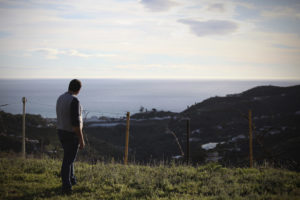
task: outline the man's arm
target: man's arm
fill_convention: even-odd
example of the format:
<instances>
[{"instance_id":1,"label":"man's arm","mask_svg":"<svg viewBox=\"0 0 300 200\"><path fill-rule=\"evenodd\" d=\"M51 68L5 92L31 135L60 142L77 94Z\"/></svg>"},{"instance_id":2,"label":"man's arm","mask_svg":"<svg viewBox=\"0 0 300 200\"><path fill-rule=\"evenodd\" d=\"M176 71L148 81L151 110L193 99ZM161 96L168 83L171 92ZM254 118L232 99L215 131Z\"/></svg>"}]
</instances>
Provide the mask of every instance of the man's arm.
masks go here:
<instances>
[{"instance_id":1,"label":"man's arm","mask_svg":"<svg viewBox=\"0 0 300 200\"><path fill-rule=\"evenodd\" d=\"M85 144L82 131L80 127L79 126L77 127L73 127L73 130L77 135L79 139L79 144L80 144L79 148L82 149L85 147Z\"/></svg>"},{"instance_id":2,"label":"man's arm","mask_svg":"<svg viewBox=\"0 0 300 200\"><path fill-rule=\"evenodd\" d=\"M71 119L73 130L76 134L78 136L80 147L80 149L83 149L85 145L84 139L83 137L82 128L80 126L80 107L79 102L77 98L73 98L72 102L71 103Z\"/></svg>"}]
</instances>

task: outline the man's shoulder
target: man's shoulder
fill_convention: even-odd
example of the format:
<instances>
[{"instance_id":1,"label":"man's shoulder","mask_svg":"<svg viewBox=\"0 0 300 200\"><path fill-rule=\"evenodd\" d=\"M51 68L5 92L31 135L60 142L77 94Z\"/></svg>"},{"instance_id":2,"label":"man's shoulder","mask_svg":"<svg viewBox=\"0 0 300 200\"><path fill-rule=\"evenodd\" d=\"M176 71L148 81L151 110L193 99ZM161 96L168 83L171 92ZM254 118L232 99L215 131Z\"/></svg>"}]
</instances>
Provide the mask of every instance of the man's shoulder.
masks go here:
<instances>
[{"instance_id":1,"label":"man's shoulder","mask_svg":"<svg viewBox=\"0 0 300 200\"><path fill-rule=\"evenodd\" d=\"M73 95L68 92L66 92L62 94L58 97L57 101L66 101L74 103L80 103L79 99L74 95Z\"/></svg>"},{"instance_id":2,"label":"man's shoulder","mask_svg":"<svg viewBox=\"0 0 300 200\"><path fill-rule=\"evenodd\" d=\"M59 97L59 98L65 96L69 95L68 94L68 92L66 92L62 93Z\"/></svg>"},{"instance_id":3,"label":"man's shoulder","mask_svg":"<svg viewBox=\"0 0 300 200\"><path fill-rule=\"evenodd\" d=\"M67 92L66 92L62 94L58 97L57 101L67 101L65 100L69 101L73 101L74 98L77 98L75 97L69 93Z\"/></svg>"},{"instance_id":4,"label":"man's shoulder","mask_svg":"<svg viewBox=\"0 0 300 200\"><path fill-rule=\"evenodd\" d=\"M80 102L78 98L76 96L72 95L72 103L74 103L79 104Z\"/></svg>"}]
</instances>

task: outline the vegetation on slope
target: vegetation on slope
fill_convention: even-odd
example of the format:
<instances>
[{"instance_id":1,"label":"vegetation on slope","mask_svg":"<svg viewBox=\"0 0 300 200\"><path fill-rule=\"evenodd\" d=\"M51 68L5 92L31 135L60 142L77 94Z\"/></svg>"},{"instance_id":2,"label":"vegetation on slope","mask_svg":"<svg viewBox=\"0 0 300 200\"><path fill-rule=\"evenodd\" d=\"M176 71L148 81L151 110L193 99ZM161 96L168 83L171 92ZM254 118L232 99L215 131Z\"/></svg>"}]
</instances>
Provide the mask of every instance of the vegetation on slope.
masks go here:
<instances>
[{"instance_id":1,"label":"vegetation on slope","mask_svg":"<svg viewBox=\"0 0 300 200\"><path fill-rule=\"evenodd\" d=\"M268 162L278 166L284 166L292 170L300 171L299 143L300 139L300 85L289 87L260 86L238 94L232 94L225 97L213 97L191 106L181 113L175 113L155 110L145 110L142 106L140 112L131 116L129 143L129 160L135 161L139 163L146 163L154 161L173 161L180 162L184 161L181 150L186 154L187 140L186 136L187 128L186 120L190 118L190 162L195 165L202 164L210 160L216 160L225 166L231 165L237 167L247 166L249 161L249 133L248 110L252 109L253 135L253 149L254 161L258 163ZM113 157L114 161L122 161L125 142L125 120L101 117L102 122L87 121L84 130L88 146L78 155L78 160L85 161L110 161ZM26 153L39 157L46 154L53 158L60 158L63 152L56 133L55 121L50 119L43 119L40 115L26 115ZM19 153L21 149L21 115L14 115L0 111L0 152L14 152ZM213 142L216 146L209 149L202 147ZM98 127L97 122L103 125Z\"/></svg>"},{"instance_id":2,"label":"vegetation on slope","mask_svg":"<svg viewBox=\"0 0 300 200\"><path fill-rule=\"evenodd\" d=\"M38 160L34 159L16 159L0 158L0 199L56 199L133 199L299 199L300 195L300 174L282 169L275 169L267 167L250 168L224 168L217 164L209 164L197 167L169 165L147 166L130 165L126 166L119 164L109 163L111 164L99 163L94 165L78 162L76 164L76 173L78 181L78 185L74 186L74 190L72 196L65 196L60 194L60 179L59 175L60 165L60 161L49 159Z\"/></svg>"}]
</instances>

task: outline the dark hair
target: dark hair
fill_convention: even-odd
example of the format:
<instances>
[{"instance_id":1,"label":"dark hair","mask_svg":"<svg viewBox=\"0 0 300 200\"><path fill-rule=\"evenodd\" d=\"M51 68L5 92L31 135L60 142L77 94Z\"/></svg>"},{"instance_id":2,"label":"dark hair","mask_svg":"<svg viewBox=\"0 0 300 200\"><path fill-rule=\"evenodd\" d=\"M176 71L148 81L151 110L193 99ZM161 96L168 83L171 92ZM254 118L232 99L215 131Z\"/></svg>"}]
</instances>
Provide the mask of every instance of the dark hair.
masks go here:
<instances>
[{"instance_id":1,"label":"dark hair","mask_svg":"<svg viewBox=\"0 0 300 200\"><path fill-rule=\"evenodd\" d=\"M74 92L78 92L81 88L82 84L81 86L81 81L77 79L74 79L70 81L68 90Z\"/></svg>"}]
</instances>

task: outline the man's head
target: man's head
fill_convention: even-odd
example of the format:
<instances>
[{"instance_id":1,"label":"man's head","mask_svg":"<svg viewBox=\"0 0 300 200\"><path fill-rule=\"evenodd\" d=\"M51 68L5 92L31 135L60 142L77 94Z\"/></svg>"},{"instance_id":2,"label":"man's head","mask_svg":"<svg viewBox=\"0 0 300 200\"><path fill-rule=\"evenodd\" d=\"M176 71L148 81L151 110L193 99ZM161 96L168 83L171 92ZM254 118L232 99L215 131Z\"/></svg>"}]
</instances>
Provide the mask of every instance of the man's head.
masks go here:
<instances>
[{"instance_id":1,"label":"man's head","mask_svg":"<svg viewBox=\"0 0 300 200\"><path fill-rule=\"evenodd\" d=\"M78 80L78 79L74 79L70 81L68 91L72 93L73 94L77 95L78 94L80 90L82 85L81 86L81 81Z\"/></svg>"}]
</instances>

